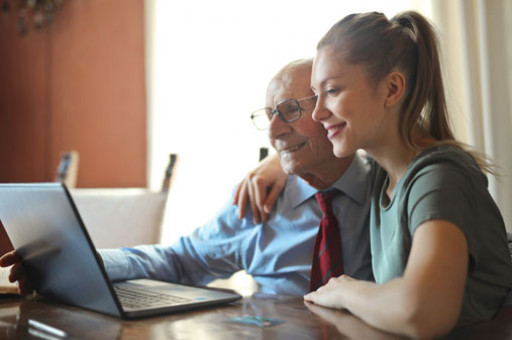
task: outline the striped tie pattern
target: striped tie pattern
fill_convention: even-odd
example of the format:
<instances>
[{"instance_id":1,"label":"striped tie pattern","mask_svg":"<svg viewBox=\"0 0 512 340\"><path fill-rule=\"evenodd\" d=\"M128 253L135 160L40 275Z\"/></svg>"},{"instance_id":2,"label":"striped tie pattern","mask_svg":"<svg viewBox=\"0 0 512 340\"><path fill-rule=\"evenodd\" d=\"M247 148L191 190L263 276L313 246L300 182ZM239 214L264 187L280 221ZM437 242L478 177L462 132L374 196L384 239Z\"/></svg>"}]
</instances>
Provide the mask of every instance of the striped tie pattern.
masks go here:
<instances>
[{"instance_id":1,"label":"striped tie pattern","mask_svg":"<svg viewBox=\"0 0 512 340\"><path fill-rule=\"evenodd\" d=\"M315 196L323 213L318 233L315 241L310 279L310 291L314 291L327 282L332 277L337 277L343 274L343 265L341 239L337 220L332 211L332 201L334 197L338 192L337 190L331 190L327 192L317 192Z\"/></svg>"}]
</instances>

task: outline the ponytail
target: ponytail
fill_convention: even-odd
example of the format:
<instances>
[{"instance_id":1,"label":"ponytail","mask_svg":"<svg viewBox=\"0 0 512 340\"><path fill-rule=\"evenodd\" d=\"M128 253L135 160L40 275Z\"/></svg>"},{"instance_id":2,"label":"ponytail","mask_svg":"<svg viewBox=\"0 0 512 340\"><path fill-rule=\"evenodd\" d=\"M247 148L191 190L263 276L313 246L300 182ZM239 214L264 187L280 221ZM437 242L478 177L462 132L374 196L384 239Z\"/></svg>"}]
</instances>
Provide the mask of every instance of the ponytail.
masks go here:
<instances>
[{"instance_id":1,"label":"ponytail","mask_svg":"<svg viewBox=\"0 0 512 340\"><path fill-rule=\"evenodd\" d=\"M405 142L412 147L418 147L410 134L415 124L419 125L425 135L437 141L454 140L454 136L449 126L447 109L439 55L439 47L434 28L424 17L415 12L404 12L392 18L390 23L401 28L409 38L407 43L414 44L415 56L402 56L409 60L398 60L398 68L411 73L410 90L401 111L400 124L400 132Z\"/></svg>"}]
</instances>

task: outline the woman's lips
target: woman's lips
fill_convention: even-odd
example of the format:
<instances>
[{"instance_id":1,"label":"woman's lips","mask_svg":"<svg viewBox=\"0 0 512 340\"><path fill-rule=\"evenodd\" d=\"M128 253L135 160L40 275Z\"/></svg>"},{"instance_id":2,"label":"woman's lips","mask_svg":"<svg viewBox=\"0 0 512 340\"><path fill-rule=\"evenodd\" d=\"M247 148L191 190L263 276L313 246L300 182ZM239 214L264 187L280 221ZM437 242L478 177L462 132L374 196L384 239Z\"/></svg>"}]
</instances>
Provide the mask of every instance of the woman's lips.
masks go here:
<instances>
[{"instance_id":1,"label":"woman's lips","mask_svg":"<svg viewBox=\"0 0 512 340\"><path fill-rule=\"evenodd\" d=\"M330 139L334 138L337 135L341 132L346 125L346 122L344 122L339 124L333 125L331 125L324 127L327 131L327 137Z\"/></svg>"}]
</instances>

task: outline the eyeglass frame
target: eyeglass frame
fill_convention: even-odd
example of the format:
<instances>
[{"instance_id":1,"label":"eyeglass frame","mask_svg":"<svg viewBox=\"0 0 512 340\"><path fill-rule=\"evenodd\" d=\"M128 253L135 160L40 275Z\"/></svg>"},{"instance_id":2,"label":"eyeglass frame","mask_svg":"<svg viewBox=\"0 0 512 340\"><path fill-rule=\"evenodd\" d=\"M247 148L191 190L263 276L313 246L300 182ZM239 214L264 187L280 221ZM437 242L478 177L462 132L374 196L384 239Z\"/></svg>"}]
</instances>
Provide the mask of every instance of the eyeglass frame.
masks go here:
<instances>
[{"instance_id":1,"label":"eyeglass frame","mask_svg":"<svg viewBox=\"0 0 512 340\"><path fill-rule=\"evenodd\" d=\"M302 111L303 109L301 105L301 101L303 101L315 98L315 102L319 95L312 95L314 96L305 97L297 99L293 98L289 98L285 99L278 103L274 109L267 107L259 109L253 112L250 117L253 123L257 130L263 131L268 129L270 127L262 128L258 128L255 123L254 120L255 117L259 117L254 113L265 110L270 110L270 117L267 116L269 123L269 127L273 116L277 114L282 121L286 123L291 123L296 121L302 117ZM287 120L282 113L278 110L278 106L288 101L292 101L296 102L299 108L299 112L298 116L290 120Z\"/></svg>"}]
</instances>

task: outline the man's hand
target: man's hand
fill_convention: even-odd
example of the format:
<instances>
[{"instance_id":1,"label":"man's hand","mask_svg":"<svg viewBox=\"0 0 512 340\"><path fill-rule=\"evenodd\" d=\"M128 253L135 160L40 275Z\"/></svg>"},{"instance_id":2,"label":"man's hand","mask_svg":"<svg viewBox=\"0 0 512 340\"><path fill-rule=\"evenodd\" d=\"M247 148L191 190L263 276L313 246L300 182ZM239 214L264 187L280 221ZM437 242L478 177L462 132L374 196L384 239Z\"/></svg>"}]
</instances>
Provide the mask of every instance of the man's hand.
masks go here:
<instances>
[{"instance_id":1,"label":"man's hand","mask_svg":"<svg viewBox=\"0 0 512 340\"><path fill-rule=\"evenodd\" d=\"M34 291L29 283L20 259L15 250L7 253L0 257L0 267L7 267L12 266L9 277L9 282L17 282L18 286L18 293L21 295L29 295Z\"/></svg>"},{"instance_id":2,"label":"man's hand","mask_svg":"<svg viewBox=\"0 0 512 340\"><path fill-rule=\"evenodd\" d=\"M287 176L282 169L277 155L273 155L266 158L259 164L257 168L250 172L239 185L236 191L233 203L238 205L239 209L239 218L242 219L246 212L245 207L249 202L253 215L254 224L258 224L267 220L272 208L285 185Z\"/></svg>"}]
</instances>

